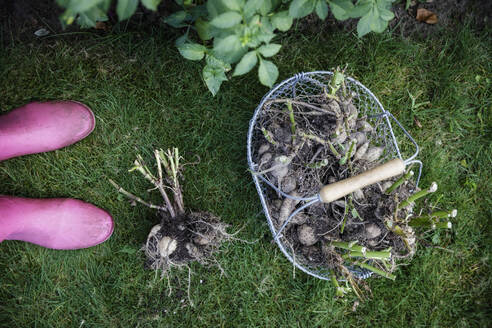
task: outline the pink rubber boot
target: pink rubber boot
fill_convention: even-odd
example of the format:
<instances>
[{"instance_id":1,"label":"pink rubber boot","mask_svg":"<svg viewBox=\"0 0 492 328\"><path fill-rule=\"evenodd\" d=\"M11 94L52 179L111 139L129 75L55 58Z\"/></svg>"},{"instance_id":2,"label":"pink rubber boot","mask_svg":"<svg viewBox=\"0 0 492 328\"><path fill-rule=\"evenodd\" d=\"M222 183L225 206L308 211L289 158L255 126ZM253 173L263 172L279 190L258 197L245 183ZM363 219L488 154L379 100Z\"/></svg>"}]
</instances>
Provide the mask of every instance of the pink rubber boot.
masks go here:
<instances>
[{"instance_id":1,"label":"pink rubber boot","mask_svg":"<svg viewBox=\"0 0 492 328\"><path fill-rule=\"evenodd\" d=\"M88 107L80 103L72 101L57 101L53 102L34 102L13 110L5 114L0 116L0 161L14 157L29 154L51 151L70 145L88 136L93 130L95 126L95 120L94 115Z\"/></svg>"},{"instance_id":2,"label":"pink rubber boot","mask_svg":"<svg viewBox=\"0 0 492 328\"><path fill-rule=\"evenodd\" d=\"M76 199L34 199L5 196L0 196L0 243L4 240L20 240L36 244L47 248L69 250L92 247L103 242L111 236L114 227L114 223L110 215L105 211L91 204Z\"/></svg>"}]
</instances>

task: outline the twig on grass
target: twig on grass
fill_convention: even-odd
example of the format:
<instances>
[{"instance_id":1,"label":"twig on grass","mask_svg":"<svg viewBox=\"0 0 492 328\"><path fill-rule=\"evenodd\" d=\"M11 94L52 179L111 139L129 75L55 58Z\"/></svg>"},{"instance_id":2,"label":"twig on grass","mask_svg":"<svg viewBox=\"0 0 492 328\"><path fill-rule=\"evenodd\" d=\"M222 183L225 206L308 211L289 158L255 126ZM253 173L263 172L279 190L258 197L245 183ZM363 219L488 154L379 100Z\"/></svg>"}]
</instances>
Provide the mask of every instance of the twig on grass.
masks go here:
<instances>
[{"instance_id":1,"label":"twig on grass","mask_svg":"<svg viewBox=\"0 0 492 328\"><path fill-rule=\"evenodd\" d=\"M188 269L188 278L187 295L188 299L191 307L194 307L194 304L192 300L191 299L190 293L191 281L191 269L187 264L186 266Z\"/></svg>"},{"instance_id":2,"label":"twig on grass","mask_svg":"<svg viewBox=\"0 0 492 328\"><path fill-rule=\"evenodd\" d=\"M111 179L109 179L109 181L116 189L119 193L121 193L129 198L142 204L150 208L164 211L168 211L169 210L165 207L152 204L145 201L139 197L127 191L117 184Z\"/></svg>"}]
</instances>

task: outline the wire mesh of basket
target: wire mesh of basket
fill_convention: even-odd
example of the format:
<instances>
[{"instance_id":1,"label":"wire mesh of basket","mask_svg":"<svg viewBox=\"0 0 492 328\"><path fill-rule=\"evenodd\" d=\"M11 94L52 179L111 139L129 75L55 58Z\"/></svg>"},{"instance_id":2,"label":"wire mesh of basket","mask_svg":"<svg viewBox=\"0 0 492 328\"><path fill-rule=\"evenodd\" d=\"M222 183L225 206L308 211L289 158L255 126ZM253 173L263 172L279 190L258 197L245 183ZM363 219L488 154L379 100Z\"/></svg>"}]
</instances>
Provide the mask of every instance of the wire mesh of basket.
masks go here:
<instances>
[{"instance_id":1,"label":"wire mesh of basket","mask_svg":"<svg viewBox=\"0 0 492 328\"><path fill-rule=\"evenodd\" d=\"M300 270L312 276L325 280L331 279L331 269L311 264L300 256L296 256L294 250L281 233L292 217L302 210L320 201L319 195L313 195L306 197L293 197L283 192L265 175L258 173L258 144L257 140L261 138L262 132L258 122L265 116L265 103L270 108L277 105L280 109L281 104L271 100L284 98L293 99L302 99L309 103L310 96L322 94L329 86L334 73L329 71L317 71L306 73L299 73L275 86L265 95L256 109L249 126L247 145L247 155L249 168L253 172L252 176L256 187L271 231L277 244L286 257ZM359 111L374 128L371 143L385 148L384 160L398 158L404 161L405 166L415 164L419 167L415 185L417 188L422 169L422 163L415 159L420 151L416 142L392 114L384 109L380 102L370 90L353 78L345 77L344 83L347 91L351 94L353 103ZM268 189L273 190L279 195L303 201L281 227L276 226L273 221L267 205L268 195ZM361 279L365 279L371 276L373 272L357 267L348 267L354 276ZM396 124L397 130L393 129L392 123ZM402 158L406 154L410 154L406 158Z\"/></svg>"}]
</instances>

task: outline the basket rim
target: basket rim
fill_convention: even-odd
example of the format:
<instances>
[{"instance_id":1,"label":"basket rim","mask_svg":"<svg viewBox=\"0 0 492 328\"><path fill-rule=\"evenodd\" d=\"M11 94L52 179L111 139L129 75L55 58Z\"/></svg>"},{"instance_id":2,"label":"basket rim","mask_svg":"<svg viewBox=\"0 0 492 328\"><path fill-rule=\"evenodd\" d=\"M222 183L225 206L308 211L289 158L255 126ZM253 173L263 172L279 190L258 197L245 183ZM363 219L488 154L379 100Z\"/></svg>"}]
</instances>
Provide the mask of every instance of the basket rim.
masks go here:
<instances>
[{"instance_id":1,"label":"basket rim","mask_svg":"<svg viewBox=\"0 0 492 328\"><path fill-rule=\"evenodd\" d=\"M314 71L305 73L305 72L298 73L291 77L282 81L273 87L268 93L263 96L252 117L249 124L247 139L247 159L249 168L253 173L256 169L252 157L252 142L254 127L259 114L265 103L273 94L286 84L308 78L314 75L333 75L333 71ZM419 152L419 148L416 142L392 114L385 110L378 98L365 86L360 82L351 77L347 76L344 78L363 90L370 97L374 100L376 107L380 109L381 115L385 120L389 128L393 144L399 158L403 160L399 149L398 144L391 125L390 118L400 127L408 138L414 143L416 150L414 154L404 162L408 164L412 163L416 163L420 165L419 173L416 184L417 186L422 169L422 162L414 159ZM294 258L287 250L279 238L273 238L284 255L295 267L311 276L324 280L330 280L331 278L312 271L307 267L296 261L294 252ZM252 173L253 180L260 198L264 214L266 216L269 228L273 236L277 234L267 206L265 197L261 188L259 179L256 175ZM355 274L358 278L366 279L372 276L372 272L361 268L350 268L351 272ZM326 268L327 272L332 270Z\"/></svg>"},{"instance_id":2,"label":"basket rim","mask_svg":"<svg viewBox=\"0 0 492 328\"><path fill-rule=\"evenodd\" d=\"M296 80L300 80L313 75L333 75L333 71L313 71L305 73L304 72L298 73L274 86L262 99L256 108L249 125L247 140L247 153L248 165L251 170L255 171L254 164L252 158L252 141L254 126L260 111L266 101L278 90L283 86ZM331 278L316 273L310 270L295 260L280 241L280 238L276 239L276 243L284 255L295 267L311 276L324 280L330 280ZM275 236L276 232L262 191L258 177L252 173L252 175L263 209L263 211L267 219L269 228L273 236ZM384 108L375 95L366 87L358 81L350 77L346 77L350 82L360 87L372 97L383 114L385 112ZM360 270L354 270L360 278L365 279L371 276L373 272L367 272Z\"/></svg>"}]
</instances>

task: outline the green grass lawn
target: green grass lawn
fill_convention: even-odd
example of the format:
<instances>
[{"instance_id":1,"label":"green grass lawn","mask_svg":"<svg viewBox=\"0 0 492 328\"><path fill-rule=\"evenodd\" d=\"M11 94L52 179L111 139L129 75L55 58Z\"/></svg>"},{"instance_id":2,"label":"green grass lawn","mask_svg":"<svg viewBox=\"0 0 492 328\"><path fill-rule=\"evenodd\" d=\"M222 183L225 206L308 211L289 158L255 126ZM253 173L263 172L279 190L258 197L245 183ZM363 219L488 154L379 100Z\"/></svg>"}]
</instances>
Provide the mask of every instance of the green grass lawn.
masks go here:
<instances>
[{"instance_id":1,"label":"green grass lawn","mask_svg":"<svg viewBox=\"0 0 492 328\"><path fill-rule=\"evenodd\" d=\"M466 27L440 38L418 41L402 40L388 35L371 35L361 40L340 32L315 36L293 34L284 38L282 51L274 59L280 70L279 81L301 71L324 70L348 63L348 73L367 86L410 132L422 148L419 158L424 162L422 186L438 181L440 190L430 200L432 204L446 209L458 208L453 231L426 234L411 265L398 268L396 281L372 278L366 282L372 291L371 297L353 312L354 296L336 301L332 285L297 271L294 278L292 266L273 242L246 163L246 138L249 120L267 89L259 84L254 73L226 82L214 99L200 78L201 64L184 60L173 45L174 36L165 30L148 33L127 32L103 37L88 34L79 36L54 36L27 44L14 44L0 51L0 111L4 112L35 100L74 99L85 103L93 109L97 119L96 129L88 138L66 149L12 159L0 163L0 194L28 197L72 197L88 201L111 212L116 222L114 234L107 242L89 249L73 251L54 251L23 242L7 241L0 244L0 326L5 327L324 327L332 326L347 327L486 327L492 319L487 306L490 296L491 166L491 83L490 35L478 36ZM199 156L199 164L186 167L184 184L185 204L189 209L210 211L221 217L233 231L244 228L237 237L258 242L251 244L237 242L225 244L217 258L225 274L216 268L192 264L191 297L195 307L190 306L186 294L188 271L175 272L171 277L172 295L168 297L168 280L143 268L144 255L138 251L151 227L159 221L156 213L142 206L133 207L107 182L110 177L126 189L154 202L159 202L158 192L147 193L148 184L138 174L127 172L138 152L150 162L153 148L179 147L186 160L192 162ZM416 103L430 102L412 110L410 95L418 96Z\"/></svg>"}]
</instances>

